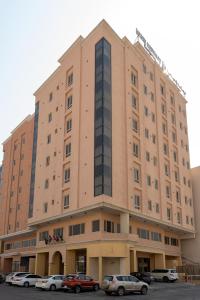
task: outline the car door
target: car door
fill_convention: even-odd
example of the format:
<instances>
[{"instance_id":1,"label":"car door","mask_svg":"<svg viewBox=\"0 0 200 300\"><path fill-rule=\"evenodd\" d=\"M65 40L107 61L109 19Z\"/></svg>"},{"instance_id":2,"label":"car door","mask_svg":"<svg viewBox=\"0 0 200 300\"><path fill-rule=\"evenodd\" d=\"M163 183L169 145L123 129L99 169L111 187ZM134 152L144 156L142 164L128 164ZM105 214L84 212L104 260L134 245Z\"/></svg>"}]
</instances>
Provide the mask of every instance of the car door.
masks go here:
<instances>
[{"instance_id":1,"label":"car door","mask_svg":"<svg viewBox=\"0 0 200 300\"><path fill-rule=\"evenodd\" d=\"M54 276L54 278L55 284L57 289L60 289L61 288L64 277L65 276L57 275L59 276Z\"/></svg>"},{"instance_id":2,"label":"car door","mask_svg":"<svg viewBox=\"0 0 200 300\"><path fill-rule=\"evenodd\" d=\"M141 286L139 279L134 276L130 276L131 278L130 277L132 291L136 291L140 290L140 284Z\"/></svg>"},{"instance_id":3,"label":"car door","mask_svg":"<svg viewBox=\"0 0 200 300\"><path fill-rule=\"evenodd\" d=\"M92 288L93 286L93 281L91 277L89 276L85 276L85 282L86 288Z\"/></svg>"},{"instance_id":4,"label":"car door","mask_svg":"<svg viewBox=\"0 0 200 300\"><path fill-rule=\"evenodd\" d=\"M125 289L125 290L129 291L132 290L132 282L130 281L130 277L132 276L123 276L122 275L123 285Z\"/></svg>"}]
</instances>

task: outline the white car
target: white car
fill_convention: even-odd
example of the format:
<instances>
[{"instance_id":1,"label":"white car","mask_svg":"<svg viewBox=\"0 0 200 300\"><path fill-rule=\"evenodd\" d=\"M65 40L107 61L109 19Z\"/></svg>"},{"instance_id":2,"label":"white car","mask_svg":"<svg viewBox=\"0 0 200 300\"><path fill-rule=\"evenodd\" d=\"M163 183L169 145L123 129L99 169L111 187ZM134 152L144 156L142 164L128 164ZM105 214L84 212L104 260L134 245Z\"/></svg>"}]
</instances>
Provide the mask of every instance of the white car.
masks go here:
<instances>
[{"instance_id":1,"label":"white car","mask_svg":"<svg viewBox=\"0 0 200 300\"><path fill-rule=\"evenodd\" d=\"M66 277L63 275L49 275L51 276L47 276L40 279L36 282L35 287L38 288L48 290L55 291L53 290L61 289L63 281L63 279Z\"/></svg>"},{"instance_id":2,"label":"white car","mask_svg":"<svg viewBox=\"0 0 200 300\"><path fill-rule=\"evenodd\" d=\"M21 275L30 274L29 272L13 272L9 274L6 276L6 278L5 282L10 285L12 285L12 281L14 277L17 277Z\"/></svg>"},{"instance_id":3,"label":"white car","mask_svg":"<svg viewBox=\"0 0 200 300\"><path fill-rule=\"evenodd\" d=\"M177 274L176 269L156 269L151 272L151 273L155 280L156 281L161 280L165 282L175 282L178 278L178 272Z\"/></svg>"},{"instance_id":4,"label":"white car","mask_svg":"<svg viewBox=\"0 0 200 300\"><path fill-rule=\"evenodd\" d=\"M12 279L12 284L14 285L27 287L31 286L35 286L36 282L41 278L41 276L33 274L24 274L26 275L22 274L24 275L17 276Z\"/></svg>"}]
</instances>

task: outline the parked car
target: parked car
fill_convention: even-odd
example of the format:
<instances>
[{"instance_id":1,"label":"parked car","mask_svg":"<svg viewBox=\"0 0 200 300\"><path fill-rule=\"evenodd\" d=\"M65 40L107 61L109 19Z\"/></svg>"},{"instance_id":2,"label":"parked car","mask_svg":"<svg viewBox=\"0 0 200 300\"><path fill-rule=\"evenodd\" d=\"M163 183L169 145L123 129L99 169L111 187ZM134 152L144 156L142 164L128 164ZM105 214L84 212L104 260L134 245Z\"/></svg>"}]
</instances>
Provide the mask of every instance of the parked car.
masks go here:
<instances>
[{"instance_id":1,"label":"parked car","mask_svg":"<svg viewBox=\"0 0 200 300\"><path fill-rule=\"evenodd\" d=\"M110 294L115 293L122 297L125 293L139 292L144 295L146 295L149 287L147 283L141 281L134 276L128 275L108 275L106 276L105 276L102 284L102 288L105 292L106 295L112 295Z\"/></svg>"},{"instance_id":2,"label":"parked car","mask_svg":"<svg viewBox=\"0 0 200 300\"><path fill-rule=\"evenodd\" d=\"M9 274L6 276L6 278L5 282L10 285L12 285L12 281L14 277L17 277L21 275L30 274L29 272L13 272Z\"/></svg>"},{"instance_id":3,"label":"parked car","mask_svg":"<svg viewBox=\"0 0 200 300\"><path fill-rule=\"evenodd\" d=\"M5 276L4 275L0 273L0 284L4 282L5 280Z\"/></svg>"},{"instance_id":4,"label":"parked car","mask_svg":"<svg viewBox=\"0 0 200 300\"><path fill-rule=\"evenodd\" d=\"M35 285L39 278L41 278L41 276L33 274L22 274L24 275L15 276L13 277L12 282L13 285L28 287L31 286L35 286Z\"/></svg>"},{"instance_id":5,"label":"parked car","mask_svg":"<svg viewBox=\"0 0 200 300\"><path fill-rule=\"evenodd\" d=\"M36 288L40 288L41 289L54 291L58 289L61 289L63 281L65 277L64 275L52 275L44 277L40 279L39 278L35 285Z\"/></svg>"},{"instance_id":6,"label":"parked car","mask_svg":"<svg viewBox=\"0 0 200 300\"><path fill-rule=\"evenodd\" d=\"M155 279L157 281L161 280L165 282L175 282L178 278L178 272L177 274L176 269L155 269L154 271L153 269L151 273L152 275Z\"/></svg>"},{"instance_id":7,"label":"parked car","mask_svg":"<svg viewBox=\"0 0 200 300\"><path fill-rule=\"evenodd\" d=\"M62 284L62 288L65 290L72 290L76 293L80 293L83 290L87 290L91 289L95 291L97 291L99 288L99 282L93 279L89 276L87 276L83 274L68 274L64 279Z\"/></svg>"},{"instance_id":8,"label":"parked car","mask_svg":"<svg viewBox=\"0 0 200 300\"><path fill-rule=\"evenodd\" d=\"M154 279L150 272L143 272L145 273L137 272L131 272L130 275L134 276L141 281L145 282L150 285L152 281L153 279L154 281Z\"/></svg>"}]
</instances>

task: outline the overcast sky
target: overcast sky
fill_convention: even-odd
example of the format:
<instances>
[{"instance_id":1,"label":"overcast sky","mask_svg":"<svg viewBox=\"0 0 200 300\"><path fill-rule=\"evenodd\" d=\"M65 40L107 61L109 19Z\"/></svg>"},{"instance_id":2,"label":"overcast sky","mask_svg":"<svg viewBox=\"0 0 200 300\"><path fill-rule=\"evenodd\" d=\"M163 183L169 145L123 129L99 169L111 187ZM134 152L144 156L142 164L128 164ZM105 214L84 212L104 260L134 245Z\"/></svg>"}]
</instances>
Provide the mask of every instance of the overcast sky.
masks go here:
<instances>
[{"instance_id":1,"label":"overcast sky","mask_svg":"<svg viewBox=\"0 0 200 300\"><path fill-rule=\"evenodd\" d=\"M34 100L33 93L54 70L58 65L57 60L79 35L85 36L104 18L110 24L120 37L127 36L130 41L134 43L136 36L135 32L136 26L165 63L168 69L184 88L188 102L187 107L190 147L191 167L200 165L200 101L199 97L200 79L200 2L196 0L136 0L26 0L0 0L0 132L0 144L4 141L15 127L29 114L34 113ZM0 146L0 164L3 157L2 146Z\"/></svg>"}]
</instances>

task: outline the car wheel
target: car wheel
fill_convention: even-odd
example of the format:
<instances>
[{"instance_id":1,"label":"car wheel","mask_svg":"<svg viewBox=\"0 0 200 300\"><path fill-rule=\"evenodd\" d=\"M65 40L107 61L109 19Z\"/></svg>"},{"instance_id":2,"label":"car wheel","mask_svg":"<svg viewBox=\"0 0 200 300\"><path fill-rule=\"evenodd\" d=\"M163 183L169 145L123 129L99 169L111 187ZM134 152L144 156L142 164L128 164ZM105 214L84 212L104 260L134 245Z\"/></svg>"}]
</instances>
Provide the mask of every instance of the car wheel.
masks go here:
<instances>
[{"instance_id":1,"label":"car wheel","mask_svg":"<svg viewBox=\"0 0 200 300\"><path fill-rule=\"evenodd\" d=\"M117 292L119 296L123 296L125 294L125 290L124 287L119 287L117 291Z\"/></svg>"},{"instance_id":2,"label":"car wheel","mask_svg":"<svg viewBox=\"0 0 200 300\"><path fill-rule=\"evenodd\" d=\"M76 287L75 285L74 291L76 294L81 292L81 288L78 284Z\"/></svg>"},{"instance_id":3,"label":"car wheel","mask_svg":"<svg viewBox=\"0 0 200 300\"><path fill-rule=\"evenodd\" d=\"M95 291L98 291L99 289L99 285L97 284L96 283L93 287L94 292Z\"/></svg>"},{"instance_id":4,"label":"car wheel","mask_svg":"<svg viewBox=\"0 0 200 300\"><path fill-rule=\"evenodd\" d=\"M105 291L105 294L109 296L111 296L112 292Z\"/></svg>"},{"instance_id":5,"label":"car wheel","mask_svg":"<svg viewBox=\"0 0 200 300\"><path fill-rule=\"evenodd\" d=\"M52 284L49 289L51 291L55 291L56 290L56 286L53 284Z\"/></svg>"},{"instance_id":6,"label":"car wheel","mask_svg":"<svg viewBox=\"0 0 200 300\"><path fill-rule=\"evenodd\" d=\"M167 276L164 276L163 279L164 282L168 282L169 280Z\"/></svg>"},{"instance_id":7,"label":"car wheel","mask_svg":"<svg viewBox=\"0 0 200 300\"><path fill-rule=\"evenodd\" d=\"M29 286L29 282L24 282L24 287L28 288Z\"/></svg>"},{"instance_id":8,"label":"car wheel","mask_svg":"<svg viewBox=\"0 0 200 300\"><path fill-rule=\"evenodd\" d=\"M141 290L141 294L144 295L146 295L148 291L148 288L146 286L142 286Z\"/></svg>"}]
</instances>

